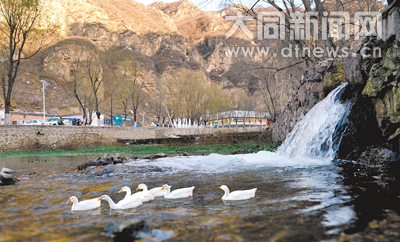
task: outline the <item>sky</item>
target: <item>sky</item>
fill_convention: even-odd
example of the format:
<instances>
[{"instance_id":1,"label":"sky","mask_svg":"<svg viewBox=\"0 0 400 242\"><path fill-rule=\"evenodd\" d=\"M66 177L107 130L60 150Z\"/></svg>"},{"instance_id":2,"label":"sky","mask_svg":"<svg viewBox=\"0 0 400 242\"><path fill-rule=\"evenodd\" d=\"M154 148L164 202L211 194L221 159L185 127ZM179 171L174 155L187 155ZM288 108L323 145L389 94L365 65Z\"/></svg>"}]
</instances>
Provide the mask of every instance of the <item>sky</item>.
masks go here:
<instances>
[{"instance_id":1,"label":"sky","mask_svg":"<svg viewBox=\"0 0 400 242\"><path fill-rule=\"evenodd\" d=\"M218 4L215 3L216 1L209 1L212 3L206 4L204 4L205 0L191 0L194 4L204 11L217 11L221 9L218 5ZM145 4L145 5L149 5L157 1L157 0L134 0L134 1ZM158 0L158 1L162 1L168 3L179 1L180 0Z\"/></svg>"}]
</instances>

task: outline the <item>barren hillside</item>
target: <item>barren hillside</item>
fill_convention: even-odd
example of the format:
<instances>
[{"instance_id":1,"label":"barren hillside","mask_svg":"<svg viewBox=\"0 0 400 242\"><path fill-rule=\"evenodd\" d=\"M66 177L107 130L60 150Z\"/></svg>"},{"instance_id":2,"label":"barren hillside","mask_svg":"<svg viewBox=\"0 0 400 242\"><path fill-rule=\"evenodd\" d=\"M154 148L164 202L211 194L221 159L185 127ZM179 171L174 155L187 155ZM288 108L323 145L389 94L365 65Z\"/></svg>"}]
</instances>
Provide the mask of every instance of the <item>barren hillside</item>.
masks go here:
<instances>
[{"instance_id":1,"label":"barren hillside","mask_svg":"<svg viewBox=\"0 0 400 242\"><path fill-rule=\"evenodd\" d=\"M218 12L203 12L188 0L167 4L158 2L148 6L128 0L48 0L45 5L45 16L60 27L59 41L53 45L41 51L33 58L23 63L13 96L17 104L17 109L25 109L29 111L41 111L41 93L39 80L43 79L55 83L46 90L48 110L53 113L79 112L79 105L72 95L65 93L59 83L63 76L68 76L72 69L73 62L79 57L83 63L92 56L82 48L86 46L93 46L96 58L106 55L117 55L125 51L130 51L135 61L139 63L142 72L146 72L145 96L149 98L155 96L157 81L161 78L167 80L176 78L184 73L190 73L201 78L203 83L217 83L238 102L244 97L237 94L242 93L247 96L258 95L258 78L248 71L249 67L259 65L263 62L259 57L227 56L226 53L233 48L243 48L260 46L239 30L231 38L226 39L226 34L232 26L233 21L226 21L223 17L234 12L234 7L228 8ZM104 100L101 106L103 113L109 113L110 105L108 100ZM286 95L283 91L291 88L280 83L277 89L282 90L282 103L284 103ZM113 64L115 70L121 70L125 64L117 61ZM143 111L149 114L148 108L151 102L146 99L143 104ZM114 106L114 112L122 112L121 102L116 102ZM104 76L108 76L105 69L101 71ZM273 43L260 43L264 45L273 45ZM298 77L287 77L292 80ZM262 97L255 99L261 101Z\"/></svg>"}]
</instances>

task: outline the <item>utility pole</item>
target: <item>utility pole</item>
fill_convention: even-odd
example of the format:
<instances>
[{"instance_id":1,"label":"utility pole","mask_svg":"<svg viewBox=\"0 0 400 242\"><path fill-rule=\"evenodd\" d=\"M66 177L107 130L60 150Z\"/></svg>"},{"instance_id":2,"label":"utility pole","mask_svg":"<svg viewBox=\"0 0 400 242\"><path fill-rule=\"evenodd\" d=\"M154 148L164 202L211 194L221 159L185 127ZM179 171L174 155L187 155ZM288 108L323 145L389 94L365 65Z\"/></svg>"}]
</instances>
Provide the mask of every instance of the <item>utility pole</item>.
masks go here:
<instances>
[{"instance_id":1,"label":"utility pole","mask_svg":"<svg viewBox=\"0 0 400 242\"><path fill-rule=\"evenodd\" d=\"M111 126L113 126L113 116L112 118L113 114L113 102L112 104L113 100L113 94L111 94L111 108L110 112L111 110L111 115L110 120L111 118L110 124L111 122Z\"/></svg>"},{"instance_id":2,"label":"utility pole","mask_svg":"<svg viewBox=\"0 0 400 242\"><path fill-rule=\"evenodd\" d=\"M173 129L175 133L176 136L177 134L175 128L169 113L167 107L165 107L170 121L172 125Z\"/></svg>"},{"instance_id":3,"label":"utility pole","mask_svg":"<svg viewBox=\"0 0 400 242\"><path fill-rule=\"evenodd\" d=\"M44 80L42 80L39 82L43 84L42 90L43 94L43 122L47 121L46 120L45 115L45 88L50 84L48 83Z\"/></svg>"}]
</instances>

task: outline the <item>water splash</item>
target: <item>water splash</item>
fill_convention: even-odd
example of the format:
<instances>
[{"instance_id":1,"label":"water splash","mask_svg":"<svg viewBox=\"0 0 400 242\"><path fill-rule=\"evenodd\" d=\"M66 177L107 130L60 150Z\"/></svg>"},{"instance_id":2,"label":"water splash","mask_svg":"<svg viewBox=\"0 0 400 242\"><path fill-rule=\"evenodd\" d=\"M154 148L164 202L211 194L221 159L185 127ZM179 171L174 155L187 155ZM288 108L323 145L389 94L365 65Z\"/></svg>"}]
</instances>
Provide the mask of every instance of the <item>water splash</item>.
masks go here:
<instances>
[{"instance_id":1,"label":"water splash","mask_svg":"<svg viewBox=\"0 0 400 242\"><path fill-rule=\"evenodd\" d=\"M212 154L205 156L179 156L162 158L149 162L149 160L137 160L122 164L125 166L141 167L150 165L164 168L167 168L168 172L174 173L178 173L182 171L195 171L199 173L220 173L262 169L274 167L290 167L301 168L315 166L321 166L330 165L330 163L320 159L289 158L273 152L263 151L259 151L261 152L250 154L232 155Z\"/></svg>"},{"instance_id":2,"label":"water splash","mask_svg":"<svg viewBox=\"0 0 400 242\"><path fill-rule=\"evenodd\" d=\"M343 119L346 119L350 106L350 101L342 102L340 98L348 83L344 83L334 90L323 100L313 107L299 123L297 123L293 130L286 138L283 144L278 148L277 153L288 157L297 158L306 157L331 161L335 158L338 147L340 143L340 139L334 142L334 133L339 123L343 125Z\"/></svg>"}]
</instances>

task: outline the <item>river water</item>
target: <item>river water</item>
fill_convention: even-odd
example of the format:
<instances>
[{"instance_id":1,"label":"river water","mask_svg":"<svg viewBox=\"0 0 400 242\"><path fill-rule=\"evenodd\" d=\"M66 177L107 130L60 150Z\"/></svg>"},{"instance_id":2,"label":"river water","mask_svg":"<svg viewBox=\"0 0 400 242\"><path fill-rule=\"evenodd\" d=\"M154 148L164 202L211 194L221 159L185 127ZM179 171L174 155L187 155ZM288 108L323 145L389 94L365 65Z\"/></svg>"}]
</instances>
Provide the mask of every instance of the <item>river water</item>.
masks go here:
<instances>
[{"instance_id":1,"label":"river water","mask_svg":"<svg viewBox=\"0 0 400 242\"><path fill-rule=\"evenodd\" d=\"M296 126L276 153L262 151L255 154L234 155L180 156L151 160L139 159L120 164L77 171L76 166L81 163L98 157L47 157L1 158L0 165L16 170L21 180L17 185L0 187L0 241L112 241L111 235L103 230L110 223L116 224L135 219L144 220L149 227L138 235L141 241L340 241L400 241L400 219L399 215L400 193L400 169L395 167L362 167L351 161L334 160L340 137L333 137L338 129L343 130L349 107L349 103L340 101L340 96L347 84L343 84L314 107ZM124 185L133 188L143 182L150 188L168 183L173 189L195 186L193 198L170 200L160 197L137 208L113 212L105 202L99 209L71 213L71 205L65 204L69 197L74 196L84 200L107 194L116 202L126 195L117 193ZM244 201L222 202L223 191L218 188L222 185L228 185L230 191L257 188L256 198Z\"/></svg>"},{"instance_id":2,"label":"river water","mask_svg":"<svg viewBox=\"0 0 400 242\"><path fill-rule=\"evenodd\" d=\"M102 231L108 223L116 223L138 218L145 220L151 230L142 234L142 241L196 241L219 240L246 241L307 241L338 240L344 231L362 232L373 219L378 219L384 215L385 208L395 210L399 200L396 185L397 177L381 177L370 179L359 179L365 171L345 163L347 168L342 165L316 159L293 159L269 152L260 152L256 154L238 155L217 155L163 158L155 161L141 160L99 168L90 168L82 172L75 170L77 164L96 157L46 157L2 158L0 165L18 170L18 176L22 178L18 185L1 187L0 210L0 241L109 241L113 239ZM114 200L122 199L125 194L117 194L120 188L127 185L134 189L139 183L146 183L150 188L168 183L175 189L184 187L195 186L194 197L185 199L169 200L160 197L137 208L113 212L105 202L100 209L74 213L70 211L71 206L65 204L69 197L74 195L81 199L90 199L107 193ZM245 201L225 202L221 200L223 192L218 186L226 184L232 190L246 189L257 187L257 198ZM360 196L367 200L360 201Z\"/></svg>"}]
</instances>

